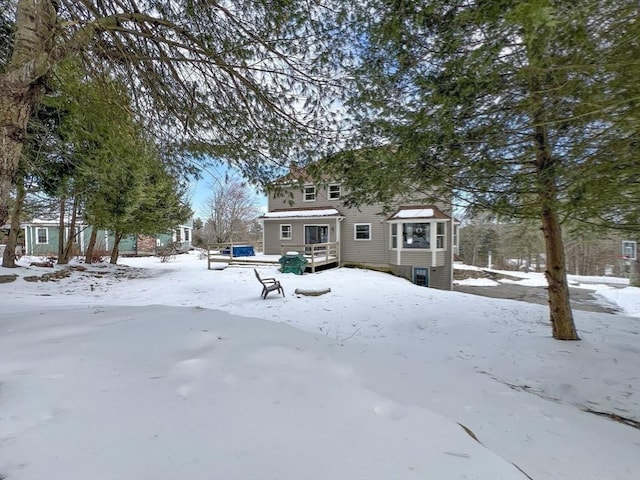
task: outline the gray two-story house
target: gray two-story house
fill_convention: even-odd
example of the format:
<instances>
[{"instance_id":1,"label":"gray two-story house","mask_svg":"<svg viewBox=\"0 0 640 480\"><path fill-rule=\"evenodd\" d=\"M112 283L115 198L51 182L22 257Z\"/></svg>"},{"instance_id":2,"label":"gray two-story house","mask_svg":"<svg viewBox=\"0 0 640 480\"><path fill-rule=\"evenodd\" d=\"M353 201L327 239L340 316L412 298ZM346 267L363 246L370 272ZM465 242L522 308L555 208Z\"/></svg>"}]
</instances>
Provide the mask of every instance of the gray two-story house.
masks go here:
<instances>
[{"instance_id":1,"label":"gray two-story house","mask_svg":"<svg viewBox=\"0 0 640 480\"><path fill-rule=\"evenodd\" d=\"M261 217L264 227L264 253L275 255L296 252L322 259L324 264L373 266L382 267L419 285L448 290L452 289L454 252L457 248L457 226L451 214L451 208L444 205L425 204L417 201L395 207L385 213L382 205L369 205L358 208L346 208L341 201L344 193L340 184L332 182L293 184L283 187L288 195L270 193L268 199L268 212Z\"/></svg>"}]
</instances>

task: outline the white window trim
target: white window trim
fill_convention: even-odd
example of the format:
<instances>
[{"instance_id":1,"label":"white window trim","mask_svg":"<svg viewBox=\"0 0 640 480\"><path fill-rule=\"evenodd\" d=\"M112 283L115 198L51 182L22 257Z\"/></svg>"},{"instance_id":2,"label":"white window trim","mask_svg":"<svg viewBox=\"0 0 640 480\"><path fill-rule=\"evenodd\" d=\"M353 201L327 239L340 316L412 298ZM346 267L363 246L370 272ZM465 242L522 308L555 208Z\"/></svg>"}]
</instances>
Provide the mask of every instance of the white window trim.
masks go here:
<instances>
[{"instance_id":1,"label":"white window trim","mask_svg":"<svg viewBox=\"0 0 640 480\"><path fill-rule=\"evenodd\" d=\"M280 224L279 228L280 234L280 240L290 240L293 238L292 231L292 225L290 224ZM289 227L289 237L287 237L283 236L283 227Z\"/></svg>"},{"instance_id":2,"label":"white window trim","mask_svg":"<svg viewBox=\"0 0 640 480\"><path fill-rule=\"evenodd\" d=\"M402 250L422 252L427 251L431 251L434 249L430 246L435 245L435 232L434 234L435 226L435 222L427 221L423 221L417 220L415 221L404 221L399 225L398 232L398 245L401 246ZM429 248L424 248L404 247L404 225L412 225L414 224L429 224Z\"/></svg>"},{"instance_id":3,"label":"white window trim","mask_svg":"<svg viewBox=\"0 0 640 480\"><path fill-rule=\"evenodd\" d=\"M339 200L341 197L341 184L337 183L329 183L327 187L327 196L328 200L334 200L332 201ZM331 194L331 187L338 187L337 196L338 197L332 197Z\"/></svg>"},{"instance_id":4,"label":"white window trim","mask_svg":"<svg viewBox=\"0 0 640 480\"><path fill-rule=\"evenodd\" d=\"M371 223L355 223L354 226L354 238L353 236L354 241L371 241L372 235L371 227ZM357 227L359 226L367 226L368 228L368 238L357 238Z\"/></svg>"},{"instance_id":5,"label":"white window trim","mask_svg":"<svg viewBox=\"0 0 640 480\"><path fill-rule=\"evenodd\" d=\"M446 223L447 222L439 221L438 222L434 222L435 224L435 250L442 251L446 249L447 232ZM440 224L442 224L443 233L440 235L438 235L437 231L439 223ZM443 240L442 241L442 247L438 247L437 245L437 241L439 236L441 236Z\"/></svg>"},{"instance_id":6,"label":"white window trim","mask_svg":"<svg viewBox=\"0 0 640 480\"><path fill-rule=\"evenodd\" d=\"M50 243L49 242L48 227L36 227L35 236L36 244L41 245ZM45 240L44 242L40 242L39 230L44 230L45 232Z\"/></svg>"},{"instance_id":7,"label":"white window trim","mask_svg":"<svg viewBox=\"0 0 640 480\"><path fill-rule=\"evenodd\" d=\"M305 185L303 188L303 202L315 202L317 198L317 190L315 186L316 185ZM307 199L307 189L313 189L313 199Z\"/></svg>"},{"instance_id":8,"label":"white window trim","mask_svg":"<svg viewBox=\"0 0 640 480\"><path fill-rule=\"evenodd\" d=\"M398 245L398 232L400 228L400 224L396 222L391 222L389 228L389 249L392 250L399 250ZM396 232L394 236L394 234L392 225L396 225ZM396 241L396 245L397 246L393 247L393 240L395 236Z\"/></svg>"},{"instance_id":9,"label":"white window trim","mask_svg":"<svg viewBox=\"0 0 640 480\"><path fill-rule=\"evenodd\" d=\"M423 252L447 251L447 232L446 221L439 220L421 221L406 221L394 221L388 223L397 225L397 247L393 249L392 244L393 235L391 226L389 229L389 250L397 250ZM403 240L402 233L404 228L404 224L414 224L417 223L430 223L430 244L434 247L426 248L408 248L403 246ZM444 235L443 248L437 248L437 223L444 223Z\"/></svg>"},{"instance_id":10,"label":"white window trim","mask_svg":"<svg viewBox=\"0 0 640 480\"><path fill-rule=\"evenodd\" d=\"M327 229L327 241L325 242L320 243L322 244L327 243L331 243L331 226L328 224L323 224L313 223L311 224L304 224L303 227L303 240L306 244L306 227L326 227Z\"/></svg>"}]
</instances>

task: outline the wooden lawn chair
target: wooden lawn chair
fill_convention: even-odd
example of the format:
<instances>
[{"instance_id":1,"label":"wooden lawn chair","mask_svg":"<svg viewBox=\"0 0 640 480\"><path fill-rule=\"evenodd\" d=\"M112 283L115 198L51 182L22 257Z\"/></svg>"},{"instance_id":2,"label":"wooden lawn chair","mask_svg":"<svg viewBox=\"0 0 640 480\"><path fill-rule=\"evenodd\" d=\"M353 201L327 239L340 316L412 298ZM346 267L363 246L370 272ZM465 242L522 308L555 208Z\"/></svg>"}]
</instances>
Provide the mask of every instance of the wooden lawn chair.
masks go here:
<instances>
[{"instance_id":1,"label":"wooden lawn chair","mask_svg":"<svg viewBox=\"0 0 640 480\"><path fill-rule=\"evenodd\" d=\"M255 275L260 283L262 284L263 288L261 295L263 299L267 299L266 298L269 292L276 291L284 296L285 296L284 290L279 281L274 278L261 278L257 270L254 268Z\"/></svg>"}]
</instances>

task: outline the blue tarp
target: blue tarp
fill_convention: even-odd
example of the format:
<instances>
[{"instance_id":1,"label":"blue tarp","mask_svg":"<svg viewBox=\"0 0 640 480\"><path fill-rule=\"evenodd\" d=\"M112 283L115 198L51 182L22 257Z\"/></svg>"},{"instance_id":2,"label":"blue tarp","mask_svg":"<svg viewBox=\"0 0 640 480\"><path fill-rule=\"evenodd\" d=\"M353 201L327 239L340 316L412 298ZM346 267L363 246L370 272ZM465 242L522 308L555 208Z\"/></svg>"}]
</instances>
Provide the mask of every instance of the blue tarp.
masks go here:
<instances>
[{"instance_id":1,"label":"blue tarp","mask_svg":"<svg viewBox=\"0 0 640 480\"><path fill-rule=\"evenodd\" d=\"M253 246L249 245L233 245L233 257L238 257L255 256L255 252ZM230 249L228 247L221 252L226 255L230 254Z\"/></svg>"}]
</instances>

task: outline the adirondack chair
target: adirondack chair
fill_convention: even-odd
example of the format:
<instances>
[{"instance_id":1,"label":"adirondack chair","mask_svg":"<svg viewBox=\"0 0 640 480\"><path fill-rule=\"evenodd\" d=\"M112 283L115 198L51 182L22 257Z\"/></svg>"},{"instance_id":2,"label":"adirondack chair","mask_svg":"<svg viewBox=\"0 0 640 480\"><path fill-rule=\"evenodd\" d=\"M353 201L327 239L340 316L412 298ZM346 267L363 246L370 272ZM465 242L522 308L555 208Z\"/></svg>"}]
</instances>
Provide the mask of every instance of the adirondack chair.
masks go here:
<instances>
[{"instance_id":1,"label":"adirondack chair","mask_svg":"<svg viewBox=\"0 0 640 480\"><path fill-rule=\"evenodd\" d=\"M257 270L254 268L255 275L260 283L262 284L263 288L261 295L263 299L267 299L266 298L269 292L276 291L284 296L285 296L284 290L279 281L274 278L261 278Z\"/></svg>"}]
</instances>

